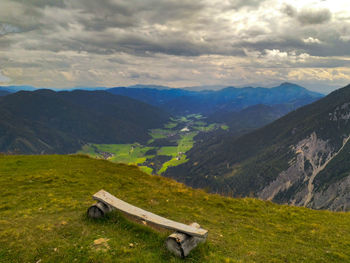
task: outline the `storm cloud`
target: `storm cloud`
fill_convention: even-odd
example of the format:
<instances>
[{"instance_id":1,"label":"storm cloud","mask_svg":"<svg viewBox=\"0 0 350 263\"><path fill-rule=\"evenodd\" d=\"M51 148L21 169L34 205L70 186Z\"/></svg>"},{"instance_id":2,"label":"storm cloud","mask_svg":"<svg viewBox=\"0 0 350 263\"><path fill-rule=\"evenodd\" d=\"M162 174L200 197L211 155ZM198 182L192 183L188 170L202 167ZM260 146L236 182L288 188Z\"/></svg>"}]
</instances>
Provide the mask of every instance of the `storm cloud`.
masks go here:
<instances>
[{"instance_id":1,"label":"storm cloud","mask_svg":"<svg viewBox=\"0 0 350 263\"><path fill-rule=\"evenodd\" d=\"M332 14L329 9L325 8L319 9L305 8L299 11L294 7L290 5L286 4L283 9L282 11L290 17L294 17L303 25L322 24L330 21Z\"/></svg>"},{"instance_id":2,"label":"storm cloud","mask_svg":"<svg viewBox=\"0 0 350 263\"><path fill-rule=\"evenodd\" d=\"M16 85L23 84L45 87L64 88L74 86L112 86L148 83L177 87L207 85L228 85L241 86L248 85L269 86L284 81L295 82L318 91L329 91L350 82L349 71L350 49L350 4L344 1L286 0L281 1L275 0L198 0L134 0L130 1L112 0L2 0L0 11L0 55L1 71L0 84Z\"/></svg>"}]
</instances>

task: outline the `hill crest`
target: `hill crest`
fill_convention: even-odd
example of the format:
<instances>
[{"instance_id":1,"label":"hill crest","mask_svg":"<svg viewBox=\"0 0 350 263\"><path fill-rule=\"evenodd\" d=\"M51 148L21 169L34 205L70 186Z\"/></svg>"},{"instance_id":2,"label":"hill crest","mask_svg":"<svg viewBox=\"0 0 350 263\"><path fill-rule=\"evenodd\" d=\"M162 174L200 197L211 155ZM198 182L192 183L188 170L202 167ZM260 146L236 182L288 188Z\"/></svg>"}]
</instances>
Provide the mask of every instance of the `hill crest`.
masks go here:
<instances>
[{"instance_id":1,"label":"hill crest","mask_svg":"<svg viewBox=\"0 0 350 263\"><path fill-rule=\"evenodd\" d=\"M169 179L158 176L151 176L141 172L136 167L88 158L84 156L46 155L41 156L0 156L0 183L2 187L0 193L0 258L2 262L71 262L113 262L117 260L123 262L183 262L167 252L163 242L171 232L160 232L130 221L117 211L104 219L95 221L86 218L86 210L93 202L91 196L101 188L106 189L120 198L139 207L174 220L186 223L198 222L209 231L207 242L191 252L186 261L195 262L287 262L346 262L350 260L350 251L344 248L350 242L349 235L350 213L334 213L327 211L316 211L304 208L286 206L249 198L235 199L206 193L201 190L195 190ZM94 241L104 239L104 244L97 246Z\"/></svg>"}]
</instances>

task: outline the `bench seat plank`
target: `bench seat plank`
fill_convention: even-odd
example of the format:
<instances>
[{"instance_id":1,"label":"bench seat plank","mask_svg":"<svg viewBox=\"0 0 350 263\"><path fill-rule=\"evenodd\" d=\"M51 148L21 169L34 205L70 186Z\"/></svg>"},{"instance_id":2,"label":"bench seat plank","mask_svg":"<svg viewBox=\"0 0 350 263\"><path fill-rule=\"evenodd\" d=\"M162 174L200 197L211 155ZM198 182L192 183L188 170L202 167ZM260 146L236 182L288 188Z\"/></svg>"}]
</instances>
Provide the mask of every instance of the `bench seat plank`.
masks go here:
<instances>
[{"instance_id":1,"label":"bench seat plank","mask_svg":"<svg viewBox=\"0 0 350 263\"><path fill-rule=\"evenodd\" d=\"M94 194L93 198L108 205L128 214L136 217L147 222L149 222L165 228L178 231L189 235L198 237L205 238L208 232L207 230L200 228L199 229L192 226L186 225L157 215L134 206L117 198L104 190L100 190L100 191Z\"/></svg>"}]
</instances>

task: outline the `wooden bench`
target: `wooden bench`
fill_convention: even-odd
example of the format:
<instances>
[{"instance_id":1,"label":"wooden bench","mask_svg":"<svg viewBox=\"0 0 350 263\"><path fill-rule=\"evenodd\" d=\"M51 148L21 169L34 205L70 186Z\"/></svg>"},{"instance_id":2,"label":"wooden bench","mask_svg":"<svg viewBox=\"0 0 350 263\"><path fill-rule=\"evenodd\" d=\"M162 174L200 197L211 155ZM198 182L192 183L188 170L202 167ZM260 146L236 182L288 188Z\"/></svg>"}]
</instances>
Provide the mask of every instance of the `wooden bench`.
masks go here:
<instances>
[{"instance_id":1,"label":"wooden bench","mask_svg":"<svg viewBox=\"0 0 350 263\"><path fill-rule=\"evenodd\" d=\"M157 226L176 231L167 238L166 243L167 248L173 253L178 256L183 257L187 256L191 250L197 246L200 243L205 241L208 234L207 230L203 229L196 223L189 225L183 224L157 215L132 205L117 198L111 194L103 190L101 190L93 195L93 199L99 201L88 209L88 216L92 218L98 218L102 217L107 213L115 209L119 210L140 220L153 224Z\"/></svg>"}]
</instances>

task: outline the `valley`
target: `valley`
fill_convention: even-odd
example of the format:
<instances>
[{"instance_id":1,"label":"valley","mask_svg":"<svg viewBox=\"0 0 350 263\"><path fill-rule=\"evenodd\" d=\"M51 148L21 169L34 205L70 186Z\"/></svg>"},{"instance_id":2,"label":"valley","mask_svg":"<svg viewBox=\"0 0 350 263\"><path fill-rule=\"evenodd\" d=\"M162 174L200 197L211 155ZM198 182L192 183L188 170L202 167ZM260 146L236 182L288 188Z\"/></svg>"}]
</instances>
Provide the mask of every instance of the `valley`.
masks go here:
<instances>
[{"instance_id":1,"label":"valley","mask_svg":"<svg viewBox=\"0 0 350 263\"><path fill-rule=\"evenodd\" d=\"M288 204L318 209L328 209L338 211L350 211L349 195L350 175L349 161L350 107L349 101L350 95L350 84L309 105L299 108L261 128L238 137L231 134L220 136L211 140L205 140L200 144L195 145L187 154L189 161L183 164L168 169L164 175L185 183L193 187L204 188L208 189L212 192L237 197L246 196L255 197L283 204Z\"/></svg>"},{"instance_id":2,"label":"valley","mask_svg":"<svg viewBox=\"0 0 350 263\"><path fill-rule=\"evenodd\" d=\"M192 114L174 118L172 118L160 129L150 129L149 134L152 138L143 144L137 142L130 144L96 144L90 143L85 145L77 152L81 154L86 154L94 158L111 160L113 162L139 166L141 170L147 173L161 175L170 167L174 167L188 161L186 154L193 146L195 142L194 137L201 132L204 133L212 132L217 130L228 131L229 127L225 124L211 123L206 123L206 118L199 114Z\"/></svg>"},{"instance_id":3,"label":"valley","mask_svg":"<svg viewBox=\"0 0 350 263\"><path fill-rule=\"evenodd\" d=\"M0 263L302 263L350 263L350 1L313 0L207 1L173 0L124 1L120 0L0 0Z\"/></svg>"}]
</instances>

